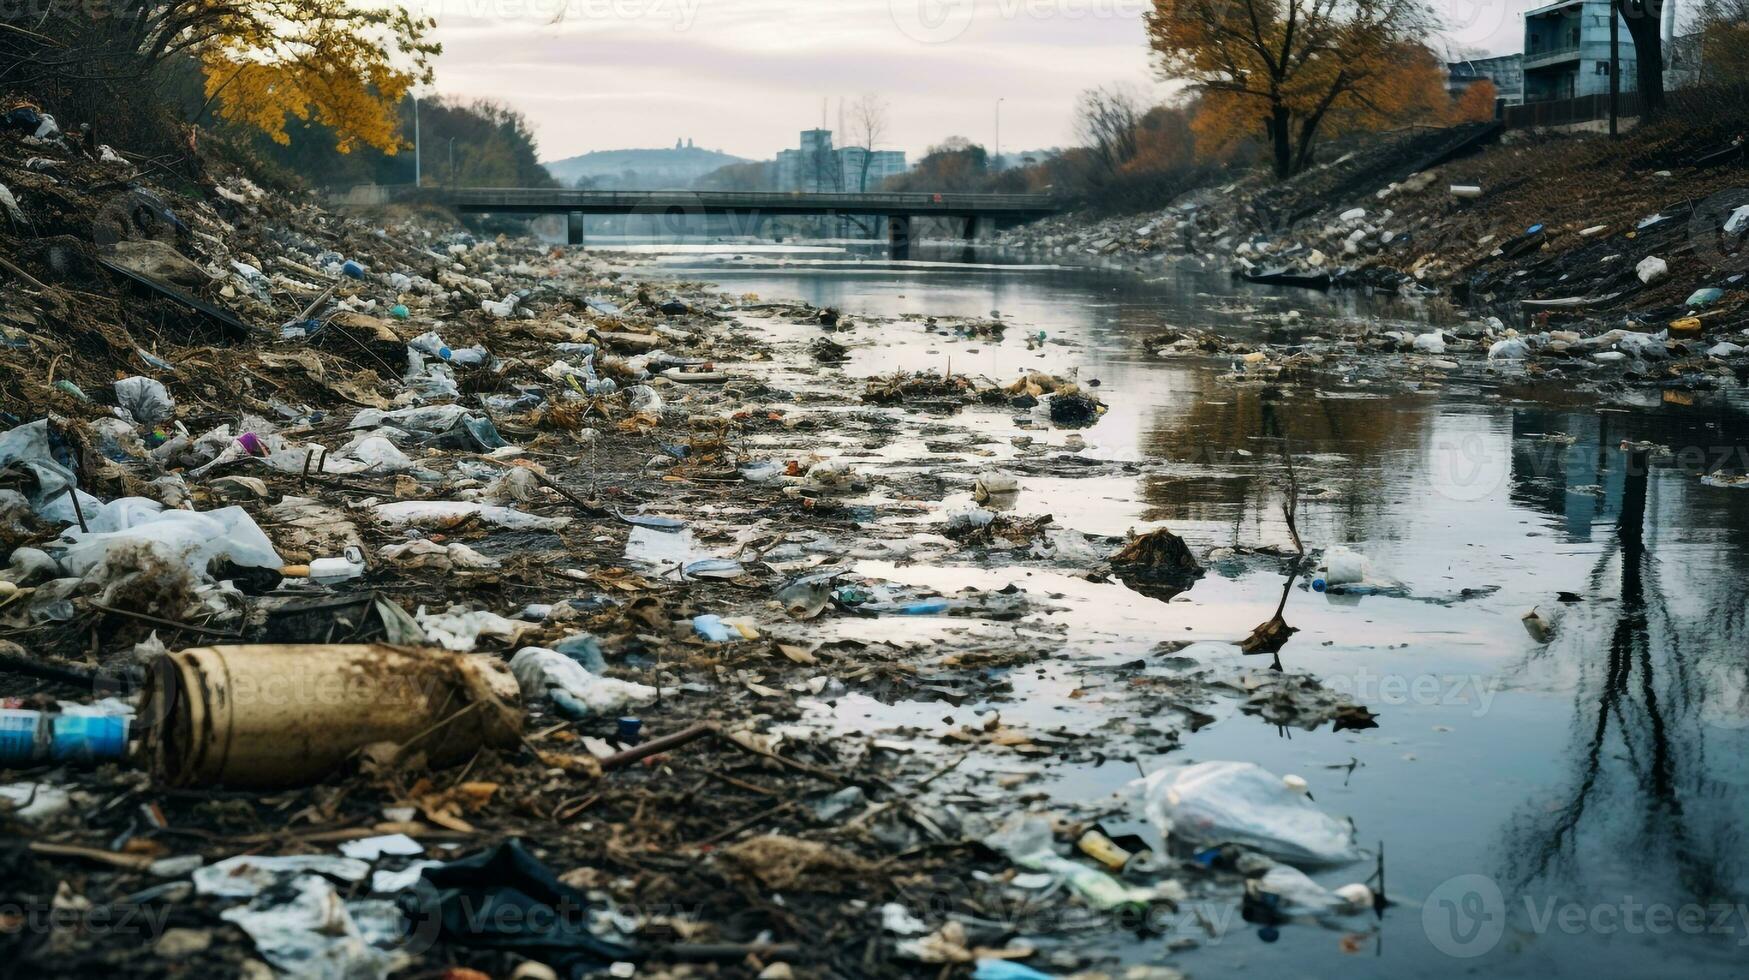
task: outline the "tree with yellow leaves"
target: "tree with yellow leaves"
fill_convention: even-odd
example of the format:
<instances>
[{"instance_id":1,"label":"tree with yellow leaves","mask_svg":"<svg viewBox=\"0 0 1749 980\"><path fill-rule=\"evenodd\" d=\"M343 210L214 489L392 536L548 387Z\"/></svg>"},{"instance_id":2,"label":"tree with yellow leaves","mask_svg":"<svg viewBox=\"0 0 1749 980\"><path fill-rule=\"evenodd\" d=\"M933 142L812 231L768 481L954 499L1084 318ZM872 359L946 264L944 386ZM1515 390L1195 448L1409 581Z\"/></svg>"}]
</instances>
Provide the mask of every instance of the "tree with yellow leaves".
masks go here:
<instances>
[{"instance_id":1,"label":"tree with yellow leaves","mask_svg":"<svg viewBox=\"0 0 1749 980\"><path fill-rule=\"evenodd\" d=\"M394 106L415 85L431 81L431 61L440 48L427 37L436 23L397 6L345 0L115 0L102 17L89 16L84 4L50 4L28 32L0 32L0 77L26 91L59 92L95 85L122 92L149 87L164 66L194 58L203 66L206 104L225 120L257 127L283 144L289 120L318 120L334 132L340 151L367 144L390 152L401 145Z\"/></svg>"},{"instance_id":2,"label":"tree with yellow leaves","mask_svg":"<svg viewBox=\"0 0 1749 980\"><path fill-rule=\"evenodd\" d=\"M1304 170L1312 161L1315 142L1326 127L1365 125L1391 118L1427 101L1430 79L1437 88L1437 65L1418 40L1434 22L1421 0L1155 0L1146 26L1164 76L1193 82L1205 95L1196 135L1215 142L1261 129L1270 147L1275 175L1282 180Z\"/></svg>"},{"instance_id":3,"label":"tree with yellow leaves","mask_svg":"<svg viewBox=\"0 0 1749 980\"><path fill-rule=\"evenodd\" d=\"M257 127L281 144L288 142L285 126L290 118L316 120L335 133L339 152L345 153L362 143L391 153L401 147L399 120L394 107L416 84L431 81L430 59L439 49L424 38L432 22L412 16L399 7L363 8L341 0L255 0L228 30L207 42L200 51L207 97L221 119Z\"/></svg>"}]
</instances>

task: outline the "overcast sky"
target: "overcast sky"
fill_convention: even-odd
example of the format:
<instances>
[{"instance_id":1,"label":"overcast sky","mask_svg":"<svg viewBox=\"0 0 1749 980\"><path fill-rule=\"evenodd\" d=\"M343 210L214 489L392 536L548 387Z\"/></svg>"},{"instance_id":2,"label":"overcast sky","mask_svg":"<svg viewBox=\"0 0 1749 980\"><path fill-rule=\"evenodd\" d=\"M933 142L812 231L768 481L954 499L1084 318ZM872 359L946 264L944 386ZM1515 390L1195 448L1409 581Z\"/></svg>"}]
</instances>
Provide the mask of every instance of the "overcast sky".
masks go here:
<instances>
[{"instance_id":1,"label":"overcast sky","mask_svg":"<svg viewBox=\"0 0 1749 980\"><path fill-rule=\"evenodd\" d=\"M822 98L828 98L827 127L838 130L838 103L873 91L890 105L889 147L916 154L952 134L989 146L995 138L996 99L1001 98L1001 146L1011 151L1069 144L1075 95L1093 85L1120 83L1152 95L1166 92L1152 74L1142 19L1147 0L414 0L439 20L438 93L470 98L493 97L525 112L537 129L543 160L599 149L672 146L676 138L760 160L796 143L797 131L820 124ZM1515 50L1523 0L1438 0L1455 42L1481 50Z\"/></svg>"}]
</instances>

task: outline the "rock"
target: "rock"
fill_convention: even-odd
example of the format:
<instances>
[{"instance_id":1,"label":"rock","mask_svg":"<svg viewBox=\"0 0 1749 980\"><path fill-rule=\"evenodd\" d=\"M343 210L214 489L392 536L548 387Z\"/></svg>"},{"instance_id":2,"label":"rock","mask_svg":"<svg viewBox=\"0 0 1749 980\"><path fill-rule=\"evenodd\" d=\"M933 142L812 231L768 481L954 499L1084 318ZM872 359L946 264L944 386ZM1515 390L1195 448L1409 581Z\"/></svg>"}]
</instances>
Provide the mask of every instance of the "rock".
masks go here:
<instances>
[{"instance_id":1,"label":"rock","mask_svg":"<svg viewBox=\"0 0 1749 980\"><path fill-rule=\"evenodd\" d=\"M1661 258L1654 256L1647 256L1638 263L1635 268L1636 274L1642 283L1648 284L1668 273L1668 264Z\"/></svg>"},{"instance_id":2,"label":"rock","mask_svg":"<svg viewBox=\"0 0 1749 980\"><path fill-rule=\"evenodd\" d=\"M177 927L165 930L153 945L153 953L166 958L177 959L203 952L211 946L213 938L210 930Z\"/></svg>"},{"instance_id":3,"label":"rock","mask_svg":"<svg viewBox=\"0 0 1749 980\"><path fill-rule=\"evenodd\" d=\"M1413 341L1413 347L1416 351L1433 354L1444 354L1446 346L1442 332L1434 331L1416 336Z\"/></svg>"}]
</instances>

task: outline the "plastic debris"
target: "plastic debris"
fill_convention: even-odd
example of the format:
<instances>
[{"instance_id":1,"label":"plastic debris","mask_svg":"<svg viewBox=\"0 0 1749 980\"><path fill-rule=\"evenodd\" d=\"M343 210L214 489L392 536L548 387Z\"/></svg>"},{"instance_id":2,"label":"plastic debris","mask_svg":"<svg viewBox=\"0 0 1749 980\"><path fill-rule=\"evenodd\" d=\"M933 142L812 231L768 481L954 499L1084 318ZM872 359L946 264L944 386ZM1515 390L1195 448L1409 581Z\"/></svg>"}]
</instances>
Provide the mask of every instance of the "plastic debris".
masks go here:
<instances>
[{"instance_id":1,"label":"plastic debris","mask_svg":"<svg viewBox=\"0 0 1749 980\"><path fill-rule=\"evenodd\" d=\"M1303 782L1277 776L1250 762L1206 762L1162 768L1141 780L1148 817L1167 839L1179 839L1198 845L1235 844L1292 864L1312 867L1347 864L1360 858L1352 826L1322 813L1306 796Z\"/></svg>"}]
</instances>

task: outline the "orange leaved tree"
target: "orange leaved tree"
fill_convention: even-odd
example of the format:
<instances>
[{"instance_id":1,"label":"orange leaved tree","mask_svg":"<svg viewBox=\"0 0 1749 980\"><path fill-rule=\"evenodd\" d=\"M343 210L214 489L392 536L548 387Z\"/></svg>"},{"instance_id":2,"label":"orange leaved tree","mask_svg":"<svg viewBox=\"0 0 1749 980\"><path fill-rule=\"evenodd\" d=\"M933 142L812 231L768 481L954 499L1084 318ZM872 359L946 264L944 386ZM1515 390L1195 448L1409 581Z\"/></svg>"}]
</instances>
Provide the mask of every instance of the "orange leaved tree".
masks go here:
<instances>
[{"instance_id":1,"label":"orange leaved tree","mask_svg":"<svg viewBox=\"0 0 1749 980\"><path fill-rule=\"evenodd\" d=\"M1199 135L1208 136L1223 128L1235 136L1261 128L1270 148L1276 177L1286 179L1310 165L1317 137L1334 119L1377 120L1425 99L1430 58L1417 40L1431 29L1433 18L1420 0L1155 0L1146 25L1163 76L1192 82L1205 94L1205 114L1220 114L1199 126Z\"/></svg>"},{"instance_id":2,"label":"orange leaved tree","mask_svg":"<svg viewBox=\"0 0 1749 980\"><path fill-rule=\"evenodd\" d=\"M26 30L0 30L0 85L53 101L69 114L65 99L77 100L98 124L112 129L122 121L98 116L103 109L120 114L163 81L166 67L197 59L204 71L206 104L197 119L211 107L224 119L258 127L282 143L289 119L317 119L332 129L342 150L365 144L392 151L399 144L394 105L416 84L428 82L438 46L427 38L435 21L374 0L109 0L108 4L43 3Z\"/></svg>"},{"instance_id":3,"label":"orange leaved tree","mask_svg":"<svg viewBox=\"0 0 1749 980\"><path fill-rule=\"evenodd\" d=\"M318 121L334 133L342 154L362 143L391 153L400 148L400 125L395 106L415 85L431 81L430 60L440 49L425 38L433 21L415 17L399 6L363 6L343 0L258 0L236 8L241 12L199 48L208 102L221 119L258 127L278 143L287 143L286 125L291 118Z\"/></svg>"}]
</instances>

